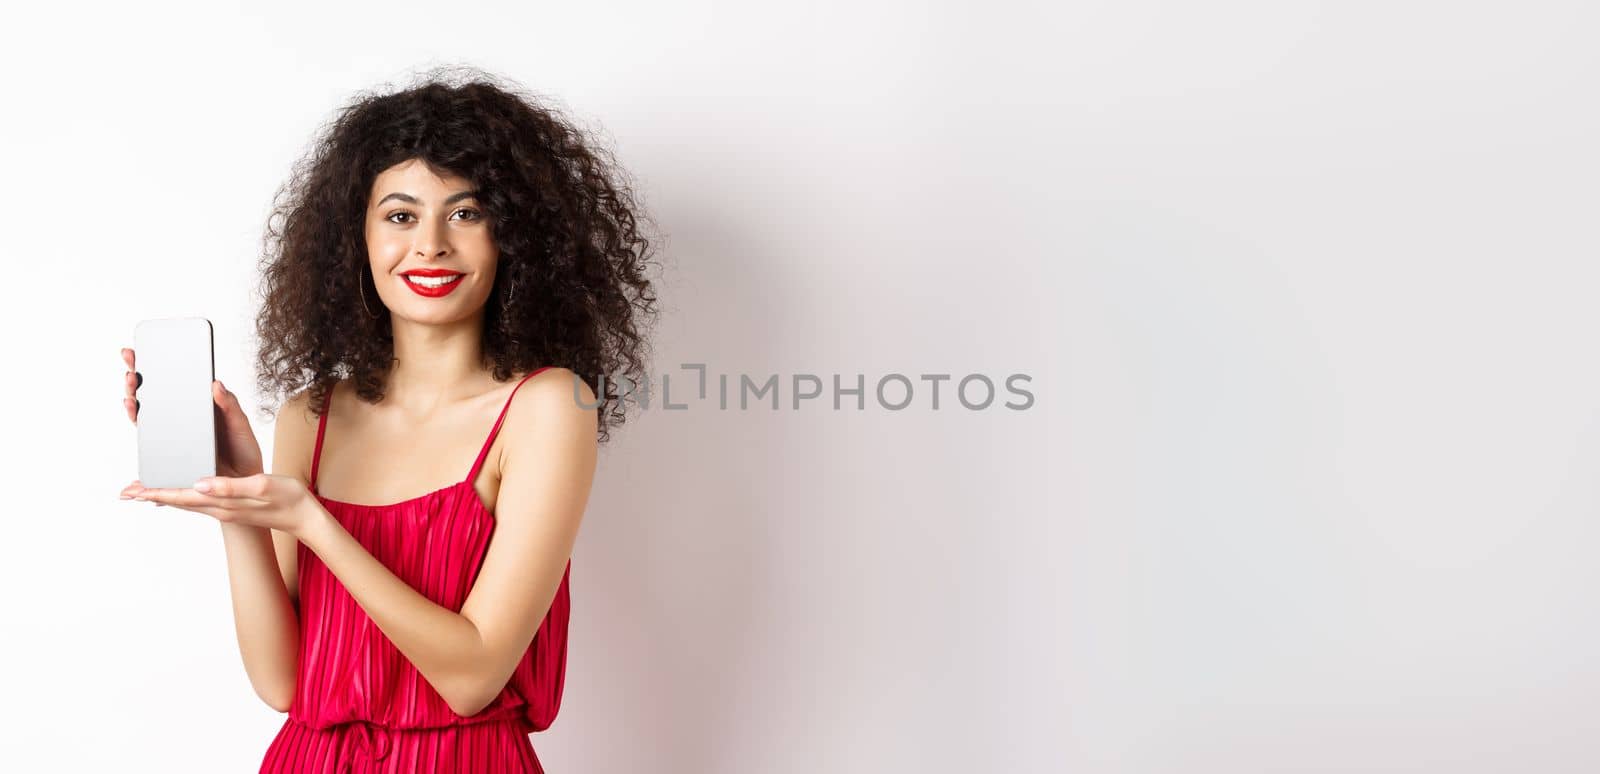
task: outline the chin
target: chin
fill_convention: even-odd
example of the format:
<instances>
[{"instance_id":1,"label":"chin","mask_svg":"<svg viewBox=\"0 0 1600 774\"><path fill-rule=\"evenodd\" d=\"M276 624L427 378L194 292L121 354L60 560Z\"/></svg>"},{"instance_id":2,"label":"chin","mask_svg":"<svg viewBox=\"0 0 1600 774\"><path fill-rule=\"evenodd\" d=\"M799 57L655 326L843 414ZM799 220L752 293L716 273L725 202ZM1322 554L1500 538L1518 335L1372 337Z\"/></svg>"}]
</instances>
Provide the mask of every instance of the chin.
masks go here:
<instances>
[{"instance_id":1,"label":"chin","mask_svg":"<svg viewBox=\"0 0 1600 774\"><path fill-rule=\"evenodd\" d=\"M481 301L476 304L448 299L430 299L423 303L409 303L403 308L397 311L395 316L418 324L435 325L449 325L473 318L482 305Z\"/></svg>"}]
</instances>

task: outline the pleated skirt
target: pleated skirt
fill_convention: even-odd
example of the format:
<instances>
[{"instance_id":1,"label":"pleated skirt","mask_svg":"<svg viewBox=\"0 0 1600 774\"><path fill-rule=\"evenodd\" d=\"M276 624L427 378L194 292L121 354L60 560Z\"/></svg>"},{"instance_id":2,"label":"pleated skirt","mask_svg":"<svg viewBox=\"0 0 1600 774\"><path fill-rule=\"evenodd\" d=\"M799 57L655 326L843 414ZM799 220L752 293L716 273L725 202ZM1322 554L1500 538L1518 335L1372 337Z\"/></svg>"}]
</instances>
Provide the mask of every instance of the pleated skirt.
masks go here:
<instances>
[{"instance_id":1,"label":"pleated skirt","mask_svg":"<svg viewBox=\"0 0 1600 774\"><path fill-rule=\"evenodd\" d=\"M429 729L391 729L380 725L358 722L341 724L318 730L292 718L287 720L267 750L259 773L264 774L462 774L501 773L544 774L525 727L511 719Z\"/></svg>"}]
</instances>

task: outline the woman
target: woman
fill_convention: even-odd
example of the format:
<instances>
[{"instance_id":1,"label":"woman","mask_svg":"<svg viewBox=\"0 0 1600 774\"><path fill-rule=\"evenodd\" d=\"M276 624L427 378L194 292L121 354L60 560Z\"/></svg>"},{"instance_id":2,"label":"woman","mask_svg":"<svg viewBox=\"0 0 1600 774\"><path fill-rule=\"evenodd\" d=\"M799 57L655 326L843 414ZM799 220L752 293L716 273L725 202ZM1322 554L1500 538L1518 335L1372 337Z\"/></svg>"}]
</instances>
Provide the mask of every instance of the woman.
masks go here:
<instances>
[{"instance_id":1,"label":"woman","mask_svg":"<svg viewBox=\"0 0 1600 774\"><path fill-rule=\"evenodd\" d=\"M218 380L211 387L220 416L218 473L186 489L146 489L134 481L122 496L209 515L222 525L240 653L256 694L289 717L263 757L262 772L382 771L387 772L542 771L527 734L547 728L558 711L565 669L571 553L591 486L599 448L626 411L605 386L622 375L642 380L646 324L655 313L641 212L618 170L557 112L483 77L452 86L435 77L398 93L364 95L337 115L282 192L268 225L257 379L264 392L280 398L270 475L241 404ZM127 415L138 419L136 353L125 348Z\"/></svg>"}]
</instances>

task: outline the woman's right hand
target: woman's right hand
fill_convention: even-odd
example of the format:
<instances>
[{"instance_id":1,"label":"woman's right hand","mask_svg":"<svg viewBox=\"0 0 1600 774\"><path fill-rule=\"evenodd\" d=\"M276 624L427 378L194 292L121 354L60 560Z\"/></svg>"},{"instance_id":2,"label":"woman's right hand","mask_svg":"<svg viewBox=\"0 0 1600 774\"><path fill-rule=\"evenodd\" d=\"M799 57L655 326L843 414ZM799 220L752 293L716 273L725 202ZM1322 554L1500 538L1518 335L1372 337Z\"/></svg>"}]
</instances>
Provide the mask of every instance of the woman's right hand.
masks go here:
<instances>
[{"instance_id":1,"label":"woman's right hand","mask_svg":"<svg viewBox=\"0 0 1600 774\"><path fill-rule=\"evenodd\" d=\"M244 477L264 472L264 463L259 444L254 434L248 419L236 397L220 381L212 380L211 387L214 408L217 414L217 476ZM136 424L139 407L137 391L142 384L142 376L135 369L135 351L125 347L120 352L126 365L124 405L130 421ZM136 480L123 489L124 495L142 485Z\"/></svg>"}]
</instances>

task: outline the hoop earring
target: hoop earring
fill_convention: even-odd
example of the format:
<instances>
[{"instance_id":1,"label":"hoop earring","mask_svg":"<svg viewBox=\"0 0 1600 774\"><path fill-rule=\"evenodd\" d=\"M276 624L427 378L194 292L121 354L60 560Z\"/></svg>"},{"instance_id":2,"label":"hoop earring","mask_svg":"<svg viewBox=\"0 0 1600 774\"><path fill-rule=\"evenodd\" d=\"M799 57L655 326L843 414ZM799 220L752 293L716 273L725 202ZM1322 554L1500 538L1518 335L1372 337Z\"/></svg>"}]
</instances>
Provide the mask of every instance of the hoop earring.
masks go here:
<instances>
[{"instance_id":1,"label":"hoop earring","mask_svg":"<svg viewBox=\"0 0 1600 774\"><path fill-rule=\"evenodd\" d=\"M514 296L515 284L514 280L509 280L507 284L508 290L502 305L504 309L509 309Z\"/></svg>"},{"instance_id":2,"label":"hoop earring","mask_svg":"<svg viewBox=\"0 0 1600 774\"><path fill-rule=\"evenodd\" d=\"M358 291L361 297L363 306L370 318L377 319L379 315L372 312L365 297L364 290L366 271L363 271L361 278L358 278Z\"/></svg>"}]
</instances>

